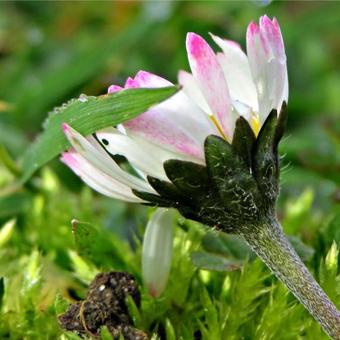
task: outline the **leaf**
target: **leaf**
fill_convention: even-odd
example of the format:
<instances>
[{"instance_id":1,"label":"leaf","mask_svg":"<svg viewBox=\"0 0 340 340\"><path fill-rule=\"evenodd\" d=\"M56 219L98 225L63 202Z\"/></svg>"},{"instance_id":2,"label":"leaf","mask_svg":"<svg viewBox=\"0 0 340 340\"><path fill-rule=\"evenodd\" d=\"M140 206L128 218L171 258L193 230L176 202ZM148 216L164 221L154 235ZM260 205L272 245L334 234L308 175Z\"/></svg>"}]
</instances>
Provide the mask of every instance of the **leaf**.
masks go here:
<instances>
[{"instance_id":1,"label":"leaf","mask_svg":"<svg viewBox=\"0 0 340 340\"><path fill-rule=\"evenodd\" d=\"M242 238L238 236L214 231L210 231L205 234L202 240L202 246L204 250L208 252L218 254L227 257L232 257L238 260L253 259L255 258L255 254L251 250Z\"/></svg>"},{"instance_id":2,"label":"leaf","mask_svg":"<svg viewBox=\"0 0 340 340\"><path fill-rule=\"evenodd\" d=\"M228 247L225 243L221 236L223 234L216 231L208 231L204 236L202 240L202 246L205 251L212 253L214 253L226 256L232 256L232 254Z\"/></svg>"},{"instance_id":3,"label":"leaf","mask_svg":"<svg viewBox=\"0 0 340 340\"><path fill-rule=\"evenodd\" d=\"M167 88L147 89L130 89L111 94L94 97L87 97L83 96L78 99L72 99L61 107L56 108L44 124L45 130L29 148L24 155L23 160L23 172L21 180L23 182L27 181L37 169L55 157L67 148L69 144L61 128L62 123L67 123L83 135L89 135L99 130L109 126L113 126L135 117L144 112L153 105L165 100L177 91L177 87L165 87Z\"/></svg>"},{"instance_id":4,"label":"leaf","mask_svg":"<svg viewBox=\"0 0 340 340\"><path fill-rule=\"evenodd\" d=\"M120 255L114 244L111 241L109 235L102 230L100 231L94 226L89 223L81 222L74 220L72 222L72 229L77 252L82 258L99 267L111 269L113 265L124 269L125 265L123 258Z\"/></svg>"},{"instance_id":5,"label":"leaf","mask_svg":"<svg viewBox=\"0 0 340 340\"><path fill-rule=\"evenodd\" d=\"M242 261L237 260L225 257L220 255L214 254L209 253L201 251L196 251L191 254L192 261L194 265L201 269L211 270L218 271L232 271L240 268L242 264Z\"/></svg>"}]
</instances>

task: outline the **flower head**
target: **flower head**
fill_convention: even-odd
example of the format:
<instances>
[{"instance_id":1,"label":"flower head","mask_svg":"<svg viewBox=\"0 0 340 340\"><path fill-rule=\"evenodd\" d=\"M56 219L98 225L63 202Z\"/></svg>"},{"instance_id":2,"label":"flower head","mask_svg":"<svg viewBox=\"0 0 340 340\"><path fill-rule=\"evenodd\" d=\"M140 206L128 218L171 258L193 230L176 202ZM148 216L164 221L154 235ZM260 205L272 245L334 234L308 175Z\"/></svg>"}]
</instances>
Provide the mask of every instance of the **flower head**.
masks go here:
<instances>
[{"instance_id":1,"label":"flower head","mask_svg":"<svg viewBox=\"0 0 340 340\"><path fill-rule=\"evenodd\" d=\"M131 189L155 194L155 189L145 180L148 175L163 180L169 180L162 164L169 159L185 160L203 165L206 163L204 152L204 141L208 135L217 135L231 143L233 138L237 117L245 117L256 136L272 108L280 112L282 104L288 100L288 85L285 53L280 28L275 18L271 20L266 16L260 18L260 24L252 23L247 27L247 56L237 43L212 35L213 39L222 50L216 54L204 39L195 33L188 33L186 44L192 74L184 71L179 71L179 82L184 88L174 96L139 116L115 128L109 128L96 133L96 138L90 137L84 138L69 126L63 126L66 135L74 148L63 154L61 160L67 165L90 186L97 191L108 196L132 202L143 202L132 193ZM133 88L143 87L154 88L172 85L169 81L145 71L139 71L135 77L127 79L124 88ZM107 154L124 156L136 170L138 177L124 172ZM124 87L113 85L108 88L109 93L121 91Z\"/></svg>"}]
</instances>

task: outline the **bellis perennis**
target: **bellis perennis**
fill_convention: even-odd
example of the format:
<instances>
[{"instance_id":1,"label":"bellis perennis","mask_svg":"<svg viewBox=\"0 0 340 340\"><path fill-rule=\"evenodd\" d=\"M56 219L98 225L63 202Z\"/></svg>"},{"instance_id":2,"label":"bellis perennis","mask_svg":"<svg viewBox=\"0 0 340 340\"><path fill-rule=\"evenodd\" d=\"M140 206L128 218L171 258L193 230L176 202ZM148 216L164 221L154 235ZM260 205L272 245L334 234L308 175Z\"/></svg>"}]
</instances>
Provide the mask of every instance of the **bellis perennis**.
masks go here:
<instances>
[{"instance_id":1,"label":"bellis perennis","mask_svg":"<svg viewBox=\"0 0 340 340\"><path fill-rule=\"evenodd\" d=\"M216 135L231 143L237 118L241 116L247 120L256 136L271 110L276 109L279 113L283 102L288 101L288 85L285 50L279 26L275 18L271 20L266 16L260 18L260 24L252 23L247 28L247 56L242 50L238 43L210 35L221 51L216 53L202 37L194 33L187 33L186 46L191 73L180 71L178 78L182 89L174 96L137 117L119 126L110 128L97 132L95 136L84 137L65 123L63 129L73 148L62 155L61 160L75 172L87 184L95 190L104 195L130 202L147 203L148 199L143 199L135 195L136 191L155 195L159 194L148 181L148 176L167 182L168 177L164 169L164 161L174 159L205 165L204 144L207 136ZM174 214L162 209L154 214L147 227L145 240L143 246L143 276L151 294L157 297L163 290L170 271L172 239L171 225ZM112 84L107 91L111 93L130 88L153 88L171 86L170 82L149 72L139 71L134 78L127 78L124 87ZM109 156L118 154L125 157L135 170L135 175L125 171Z\"/></svg>"},{"instance_id":2,"label":"bellis perennis","mask_svg":"<svg viewBox=\"0 0 340 340\"><path fill-rule=\"evenodd\" d=\"M187 160L200 164L205 164L203 144L208 135L218 135L231 143L236 119L241 115L248 121L256 136L261 126L272 109L280 110L282 103L288 99L288 85L285 50L279 26L275 18L271 20L266 16L260 18L260 24L252 23L247 28L247 56L237 43L211 35L216 44L221 48L222 52L215 53L202 37L194 33L188 33L186 43L188 58L192 73L179 71L179 82L184 88L174 96L137 117L115 128L109 128L96 133L96 137L83 137L68 125L64 124L63 129L73 148L62 155L61 160L95 190L107 196L131 202L143 202L141 198L135 196L131 189L153 193L157 193L145 179L147 175L160 179L168 180L162 164L169 159ZM140 70L135 77L127 79L124 88L153 88L171 86L170 82L156 75ZM135 176L122 170L111 158L108 154L125 156L139 175ZM122 87L113 84L109 88L108 93L122 91Z\"/></svg>"},{"instance_id":3,"label":"bellis perennis","mask_svg":"<svg viewBox=\"0 0 340 340\"><path fill-rule=\"evenodd\" d=\"M188 33L186 44L191 73L179 71L179 79L182 89L172 97L122 125L97 132L94 136L84 137L65 123L63 129L73 148L62 155L61 160L95 190L107 196L127 201L158 206L146 229L142 262L144 282L153 296L159 296L164 289L170 272L173 234L174 210L166 208L176 208L183 216L223 231L238 234L303 304L331 337L340 340L340 313L309 272L285 236L276 216L276 202L279 192L279 167L278 144L283 135L287 116L284 107L288 99L288 85L285 50L279 26L276 20L265 16L260 18L260 24L250 23L247 32L247 56L236 43L210 35L222 51L216 53L203 38L194 33ZM128 78L123 88L156 88L172 85L166 79L141 70L134 78ZM125 171L110 156L123 155L134 169L134 173ZM108 89L110 93L123 90L121 86L113 85Z\"/></svg>"}]
</instances>

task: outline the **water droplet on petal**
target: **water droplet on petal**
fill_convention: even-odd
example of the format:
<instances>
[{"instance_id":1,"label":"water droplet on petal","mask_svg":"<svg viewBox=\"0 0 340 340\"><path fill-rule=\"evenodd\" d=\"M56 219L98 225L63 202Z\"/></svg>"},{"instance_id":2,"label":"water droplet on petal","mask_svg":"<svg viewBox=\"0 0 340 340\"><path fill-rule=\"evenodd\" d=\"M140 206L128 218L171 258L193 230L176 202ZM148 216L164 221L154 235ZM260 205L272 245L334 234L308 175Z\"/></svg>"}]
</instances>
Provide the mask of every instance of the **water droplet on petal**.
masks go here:
<instances>
[{"instance_id":1,"label":"water droplet on petal","mask_svg":"<svg viewBox=\"0 0 340 340\"><path fill-rule=\"evenodd\" d=\"M79 101L82 102L87 102L88 100L88 96L85 94L81 94L79 97Z\"/></svg>"}]
</instances>

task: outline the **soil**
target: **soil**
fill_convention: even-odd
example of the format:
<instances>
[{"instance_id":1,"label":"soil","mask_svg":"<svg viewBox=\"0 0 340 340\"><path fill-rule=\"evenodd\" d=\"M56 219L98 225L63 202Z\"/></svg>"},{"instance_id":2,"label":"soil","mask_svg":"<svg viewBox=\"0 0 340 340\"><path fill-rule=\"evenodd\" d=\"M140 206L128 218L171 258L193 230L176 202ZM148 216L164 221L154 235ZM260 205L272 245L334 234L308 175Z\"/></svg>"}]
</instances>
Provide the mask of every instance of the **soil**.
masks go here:
<instances>
[{"instance_id":1,"label":"soil","mask_svg":"<svg viewBox=\"0 0 340 340\"><path fill-rule=\"evenodd\" d=\"M98 274L89 286L89 290L86 299L72 304L65 313L58 316L58 320L61 327L66 330L74 332L83 337L90 336L100 339L100 328L105 325L111 334L113 339L120 339L120 336L127 340L147 340L148 338L144 332L133 327L132 320L130 316L125 302L128 295L130 295L138 308L140 305L140 294L137 283L131 274L124 272L110 272Z\"/></svg>"}]
</instances>

